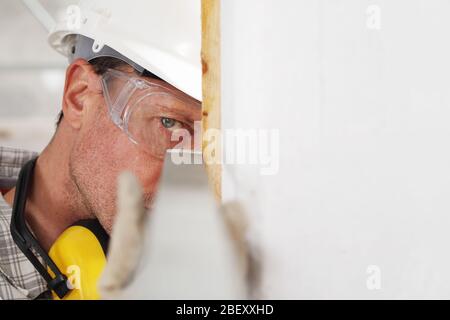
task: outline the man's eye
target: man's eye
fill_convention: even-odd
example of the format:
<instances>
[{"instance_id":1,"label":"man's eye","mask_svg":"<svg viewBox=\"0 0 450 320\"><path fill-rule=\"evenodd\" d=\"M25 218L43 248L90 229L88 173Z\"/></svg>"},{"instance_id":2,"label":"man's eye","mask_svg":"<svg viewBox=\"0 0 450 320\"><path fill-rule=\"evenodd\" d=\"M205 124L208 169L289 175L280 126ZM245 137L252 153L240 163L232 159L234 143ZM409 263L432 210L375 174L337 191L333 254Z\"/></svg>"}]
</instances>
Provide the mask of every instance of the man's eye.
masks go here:
<instances>
[{"instance_id":1,"label":"man's eye","mask_svg":"<svg viewBox=\"0 0 450 320\"><path fill-rule=\"evenodd\" d=\"M173 129L178 123L178 121L170 118L161 118L161 122L164 127L164 128L169 129Z\"/></svg>"}]
</instances>

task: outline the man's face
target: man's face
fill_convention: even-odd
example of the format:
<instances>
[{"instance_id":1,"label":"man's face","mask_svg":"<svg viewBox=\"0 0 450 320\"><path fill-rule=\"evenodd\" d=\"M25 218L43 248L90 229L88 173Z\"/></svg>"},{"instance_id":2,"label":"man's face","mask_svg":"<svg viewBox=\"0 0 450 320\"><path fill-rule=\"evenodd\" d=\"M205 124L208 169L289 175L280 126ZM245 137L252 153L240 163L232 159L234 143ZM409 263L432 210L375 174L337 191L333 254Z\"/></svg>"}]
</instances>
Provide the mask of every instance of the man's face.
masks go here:
<instances>
[{"instance_id":1,"label":"man's face","mask_svg":"<svg viewBox=\"0 0 450 320\"><path fill-rule=\"evenodd\" d=\"M70 153L69 166L69 173L81 196L81 200L86 208L98 219L107 232L111 231L116 211L116 201L117 179L122 171L131 171L139 180L144 193L145 202L148 207L154 197L163 164L163 158L157 157L145 149L142 145L133 143L129 138L126 133L113 123L110 117L108 107L103 96L103 92L93 92L87 95L84 102L85 114L81 128L77 135ZM201 110L186 106L185 112L190 112L190 118L196 121L201 120ZM171 90L176 90L182 101L186 98L187 106L192 99L180 91L164 83ZM151 79L152 82L164 84L162 81ZM129 69L125 71L133 75ZM190 124L194 128L194 122Z\"/></svg>"}]
</instances>

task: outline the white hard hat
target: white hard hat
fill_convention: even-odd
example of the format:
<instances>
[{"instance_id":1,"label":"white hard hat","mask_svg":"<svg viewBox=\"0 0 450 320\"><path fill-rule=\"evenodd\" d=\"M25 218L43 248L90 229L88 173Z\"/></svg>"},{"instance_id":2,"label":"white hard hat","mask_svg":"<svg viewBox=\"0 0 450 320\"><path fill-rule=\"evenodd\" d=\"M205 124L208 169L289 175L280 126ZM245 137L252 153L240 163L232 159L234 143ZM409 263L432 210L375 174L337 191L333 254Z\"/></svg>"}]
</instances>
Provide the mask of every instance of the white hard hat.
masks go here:
<instances>
[{"instance_id":1,"label":"white hard hat","mask_svg":"<svg viewBox=\"0 0 450 320\"><path fill-rule=\"evenodd\" d=\"M95 57L106 56L118 57L129 63L139 71L147 70L189 95L201 101L201 76L202 72L200 55L201 35L201 15L200 0L81 0L78 5L68 6L64 19L58 22L49 35L49 42L51 46L61 53L71 58L82 57L89 61ZM84 41L75 55L74 41ZM88 50L85 49L88 42Z\"/></svg>"}]
</instances>

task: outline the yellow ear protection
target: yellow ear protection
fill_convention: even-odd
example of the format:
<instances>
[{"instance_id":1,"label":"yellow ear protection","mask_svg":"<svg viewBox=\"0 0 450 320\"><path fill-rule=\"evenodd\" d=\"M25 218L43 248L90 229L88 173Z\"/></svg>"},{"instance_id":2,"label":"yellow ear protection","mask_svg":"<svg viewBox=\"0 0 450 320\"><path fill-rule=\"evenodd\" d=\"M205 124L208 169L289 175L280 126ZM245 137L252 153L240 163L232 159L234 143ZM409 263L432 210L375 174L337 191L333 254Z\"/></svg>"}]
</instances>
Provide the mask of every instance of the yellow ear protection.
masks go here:
<instances>
[{"instance_id":1,"label":"yellow ear protection","mask_svg":"<svg viewBox=\"0 0 450 320\"><path fill-rule=\"evenodd\" d=\"M88 299L100 299L97 288L97 283L106 263L106 256L108 240L108 236L97 220L91 220L82 220L76 223L64 231L58 238L52 246L49 252L49 256L62 272L67 276L72 290L63 299L77 299L75 300ZM58 298L53 293L54 299Z\"/></svg>"},{"instance_id":2,"label":"yellow ear protection","mask_svg":"<svg viewBox=\"0 0 450 320\"><path fill-rule=\"evenodd\" d=\"M37 158L27 162L20 172L16 186L10 229L13 238L16 244L45 280L55 299L98 299L97 282L106 262L106 255L109 238L105 231L97 220L83 220L76 223L64 231L53 244L48 254L40 245L27 226L24 215L29 185ZM39 260L38 256L42 259L43 263Z\"/></svg>"}]
</instances>

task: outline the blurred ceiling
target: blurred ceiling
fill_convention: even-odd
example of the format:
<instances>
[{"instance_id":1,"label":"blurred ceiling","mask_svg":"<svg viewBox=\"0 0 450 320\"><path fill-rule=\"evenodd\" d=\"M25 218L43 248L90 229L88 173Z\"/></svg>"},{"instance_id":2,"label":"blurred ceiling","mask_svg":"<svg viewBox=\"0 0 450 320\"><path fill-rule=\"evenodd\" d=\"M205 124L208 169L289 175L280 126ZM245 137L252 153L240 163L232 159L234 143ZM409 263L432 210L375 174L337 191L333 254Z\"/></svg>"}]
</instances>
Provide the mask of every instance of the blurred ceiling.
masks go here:
<instances>
[{"instance_id":1,"label":"blurred ceiling","mask_svg":"<svg viewBox=\"0 0 450 320\"><path fill-rule=\"evenodd\" d=\"M20 0L1 0L0 6L0 145L25 148L39 151L46 145L54 130L54 121L60 108L62 91L64 83L64 72L67 62L65 58L51 49L47 42L47 32L43 25L35 18L27 6ZM35 0L45 8L54 19L63 14L68 5L78 1L72 0Z\"/></svg>"}]
</instances>

